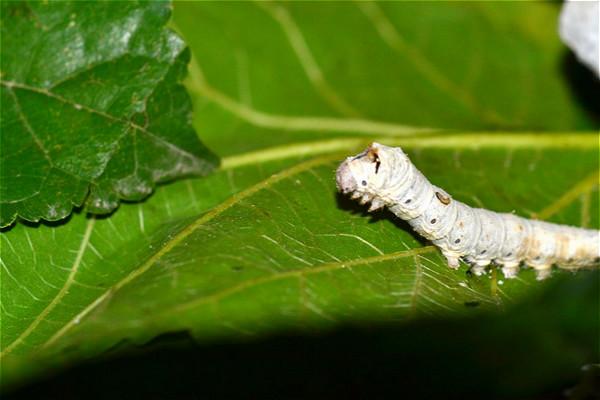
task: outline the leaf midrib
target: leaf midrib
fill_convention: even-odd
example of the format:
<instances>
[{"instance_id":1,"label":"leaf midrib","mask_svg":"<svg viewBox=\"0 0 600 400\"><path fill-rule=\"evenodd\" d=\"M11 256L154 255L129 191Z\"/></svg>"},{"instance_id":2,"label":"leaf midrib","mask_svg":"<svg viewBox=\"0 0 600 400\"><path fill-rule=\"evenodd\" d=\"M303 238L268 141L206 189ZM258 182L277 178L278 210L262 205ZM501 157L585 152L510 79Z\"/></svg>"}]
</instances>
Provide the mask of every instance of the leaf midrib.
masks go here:
<instances>
[{"instance_id":1,"label":"leaf midrib","mask_svg":"<svg viewBox=\"0 0 600 400\"><path fill-rule=\"evenodd\" d=\"M556 148L561 149L568 148L587 149L600 148L596 132L579 133L573 132L543 134L531 133L502 132L488 133L473 132L465 134L452 134L421 136L415 135L402 138L387 136L366 137L360 136L301 142L247 152L223 158L221 162L221 170L227 170L259 163L296 157L317 155L334 152L351 151L361 147L365 147L373 141L388 145L396 145L405 148L436 148L469 149L492 148L515 149L523 148L540 149Z\"/></svg>"}]
</instances>

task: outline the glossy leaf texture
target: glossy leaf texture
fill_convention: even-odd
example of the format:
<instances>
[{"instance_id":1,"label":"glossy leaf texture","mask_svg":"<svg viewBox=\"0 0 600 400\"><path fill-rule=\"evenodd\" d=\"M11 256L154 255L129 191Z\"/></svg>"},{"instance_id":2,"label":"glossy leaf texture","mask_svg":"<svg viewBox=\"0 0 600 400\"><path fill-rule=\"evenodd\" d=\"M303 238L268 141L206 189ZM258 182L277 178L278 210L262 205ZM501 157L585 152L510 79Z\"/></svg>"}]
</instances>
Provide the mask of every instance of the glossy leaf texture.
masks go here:
<instances>
[{"instance_id":1,"label":"glossy leaf texture","mask_svg":"<svg viewBox=\"0 0 600 400\"><path fill-rule=\"evenodd\" d=\"M112 216L98 219L76 212L68 222L56 225L18 226L2 235L2 371L5 382L17 382L32 373L87 359L119 346L140 345L164 333L189 332L198 342L268 336L280 332L322 332L346 324L411 323L425 319L448 320L487 314L498 332L513 332L504 322L505 311L519 314L521 302L571 278L568 272L556 271L549 282L537 282L532 271L524 269L516 280L505 280L496 269L482 277L469 276L466 266L450 271L438 251L387 212L374 214L335 193L334 171L341 160L364 149L371 140L402 147L432 182L468 204L566 224L598 228L598 133L576 131L594 124L582 107L569 96L569 86L557 66L563 53L553 28L543 24L557 14L550 3L509 3L492 12L487 4L389 3L359 3L226 3L200 2L175 4L174 25L190 45L194 55L187 84L195 105L195 128L223 157L220 171L206 178L182 181L160 188L145 203L125 204ZM568 344L556 358L556 373L593 361L594 339L573 342L571 327L543 325L543 329L557 329L551 334ZM598 319L588 318L596 303L572 310L576 297L568 294L557 312L571 312L584 332L598 332ZM443 74L478 106L466 111L452 94L430 79ZM378 32L388 25L410 50L406 55L391 47ZM580 271L577 282L597 282L598 271ZM538 311L548 314L543 303L519 316L527 322ZM504 125L481 114L482 107L510 122ZM467 40L482 40L486 46L463 52ZM471 83L459 86L461 69L469 66ZM510 129L512 120L528 130L549 129L544 133ZM484 51L494 43L501 53ZM505 63L508 56L518 67Z\"/></svg>"},{"instance_id":2,"label":"glossy leaf texture","mask_svg":"<svg viewBox=\"0 0 600 400\"><path fill-rule=\"evenodd\" d=\"M332 173L342 155L314 157L298 163L294 160L263 162L257 153L245 165L223 171L206 179L182 182L160 188L155 196L142 204L126 205L111 218L99 219L76 215L66 224L56 227L17 227L2 236L2 334L4 372L19 371L19 362L40 358L51 365L72 358L90 357L123 341L141 344L164 332L189 331L199 340L265 334L284 330L319 331L344 322L409 320L414 318L471 315L490 309L500 310L530 294L543 289L545 284L535 281L532 271L523 271L518 279L506 281L496 272L484 277L469 277L465 269L450 271L436 249L424 243L387 213L367 215L364 209L336 195ZM486 143L485 137L458 136L452 148L427 145L415 148L402 140L419 168L458 199L471 204L528 216L537 214L552 221L598 227L597 167L595 141L577 135L577 147L567 150L554 147L558 135L534 138L515 148L516 138L504 149ZM357 151L352 140L348 152ZM561 173L555 170L559 158Z\"/></svg>"},{"instance_id":3,"label":"glossy leaf texture","mask_svg":"<svg viewBox=\"0 0 600 400\"><path fill-rule=\"evenodd\" d=\"M75 207L86 205L86 210L102 214L114 210L121 200L140 200L149 195L157 182L164 182L183 176L206 174L213 169L217 159L199 141L190 123L191 106L187 93L179 82L185 75L190 53L178 36L163 26L171 16L168 2L2 2L2 29L1 82L2 109L0 127L2 134L0 226L5 227L19 217L28 221L55 221L67 217Z\"/></svg>"}]
</instances>

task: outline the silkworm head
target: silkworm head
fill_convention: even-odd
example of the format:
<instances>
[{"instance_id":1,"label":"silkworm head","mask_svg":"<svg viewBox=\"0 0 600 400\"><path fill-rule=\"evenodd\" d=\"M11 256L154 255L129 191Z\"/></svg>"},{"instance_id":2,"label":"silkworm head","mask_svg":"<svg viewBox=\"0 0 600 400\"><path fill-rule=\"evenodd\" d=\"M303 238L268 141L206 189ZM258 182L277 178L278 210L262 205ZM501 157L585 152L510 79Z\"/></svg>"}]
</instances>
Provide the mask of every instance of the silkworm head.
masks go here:
<instances>
[{"instance_id":1,"label":"silkworm head","mask_svg":"<svg viewBox=\"0 0 600 400\"><path fill-rule=\"evenodd\" d=\"M393 153L394 149L388 147L377 143L372 143L366 150L355 156L349 157L341 163L337 171L336 176L337 187L340 192L345 193L364 193L376 196L381 188L384 186L386 177L393 166Z\"/></svg>"}]
</instances>

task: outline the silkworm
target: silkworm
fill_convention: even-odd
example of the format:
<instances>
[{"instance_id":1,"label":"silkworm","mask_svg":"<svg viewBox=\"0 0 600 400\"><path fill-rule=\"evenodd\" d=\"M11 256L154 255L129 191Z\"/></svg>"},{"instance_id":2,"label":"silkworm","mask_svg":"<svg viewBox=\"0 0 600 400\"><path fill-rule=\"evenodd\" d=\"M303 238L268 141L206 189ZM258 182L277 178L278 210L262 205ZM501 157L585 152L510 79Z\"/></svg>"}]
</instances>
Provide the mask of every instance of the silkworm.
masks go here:
<instances>
[{"instance_id":1,"label":"silkworm","mask_svg":"<svg viewBox=\"0 0 600 400\"><path fill-rule=\"evenodd\" d=\"M476 275L482 275L491 263L501 266L505 278L514 278L518 272L521 264L534 268L538 279L549 277L553 265L567 269L575 269L597 265L600 259L600 231L562 225L520 217L509 213L500 213L478 208L474 208L454 199L442 189L434 185L415 167L401 148L372 143L365 151L342 162L337 170L336 179L338 190L354 199L359 199L361 204L370 203L369 212L386 207L398 217L408 222L415 231L438 247L452 269L457 269L461 259L468 264Z\"/></svg>"}]
</instances>

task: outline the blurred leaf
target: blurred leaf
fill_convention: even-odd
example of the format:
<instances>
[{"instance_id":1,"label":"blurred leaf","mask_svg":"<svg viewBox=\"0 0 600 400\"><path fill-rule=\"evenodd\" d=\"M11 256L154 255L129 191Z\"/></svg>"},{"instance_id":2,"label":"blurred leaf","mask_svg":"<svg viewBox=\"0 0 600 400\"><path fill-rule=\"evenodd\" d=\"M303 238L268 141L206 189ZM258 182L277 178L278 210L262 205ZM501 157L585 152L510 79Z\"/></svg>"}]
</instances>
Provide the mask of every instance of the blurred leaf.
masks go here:
<instances>
[{"instance_id":1,"label":"blurred leaf","mask_svg":"<svg viewBox=\"0 0 600 400\"><path fill-rule=\"evenodd\" d=\"M34 370L46 370L98 354L117 345L142 344L162 333L186 331L203 343L215 338L258 337L281 331L320 332L345 323L404 322L427 318L446 319L502 310L546 289L551 282L535 282L532 271L523 271L516 280L504 281L496 271L481 278L448 269L439 252L413 235L409 228L386 212L369 216L363 208L335 194L334 171L341 159L363 149L371 139L405 148L417 166L435 183L468 204L575 225L598 227L598 136L594 133L555 132L538 135L519 131L471 132L467 129L512 126L491 120L479 111L484 108L523 127L581 128L592 124L569 96L555 64L561 49L556 41L546 42L547 17L554 14L552 5L537 3L501 5L498 13L489 13L487 5L395 3L366 5L381 8L396 26L414 31L405 44L424 54L437 39L422 36L427 14L440 20L430 35L447 35L462 46L470 35L452 36L443 29L462 16L460 30L475 26L505 51L501 56L481 50L446 56L451 62L433 63L457 71L478 61L485 79L476 79L463 89L477 103L477 110L462 109L458 100L430 83L431 78L402 58L379 37L364 5L329 3L244 4L184 3L176 8L176 26L190 42L195 58L189 83L196 106L195 127L224 157L220 172L201 180L190 180L159 188L144 204L123 204L119 212L107 218L91 218L79 213L60 226L18 226L2 235L2 372L7 382L16 382ZM517 85L493 76L518 57L525 78ZM579 349L556 356L569 358L568 367L588 357ZM463 129L450 132L426 132L425 126ZM597 326L596 321L577 320L592 333ZM330 59L333 47L344 62ZM536 312L532 306L522 318ZM490 317L502 327L503 319ZM360 25L344 23L348 18Z\"/></svg>"},{"instance_id":2,"label":"blurred leaf","mask_svg":"<svg viewBox=\"0 0 600 400\"><path fill-rule=\"evenodd\" d=\"M182 40L163 27L170 15L169 4L164 2L50 2L2 2L2 29L1 80L2 112L1 116L2 146L0 195L1 199L0 227L10 225L17 216L29 221L60 220L86 201L88 211L106 213L116 209L119 199L140 200L151 192L156 182L163 182L184 175L208 173L217 160L198 140L189 120L191 109L187 94L179 82L185 74L189 55Z\"/></svg>"},{"instance_id":3,"label":"blurred leaf","mask_svg":"<svg viewBox=\"0 0 600 400\"><path fill-rule=\"evenodd\" d=\"M174 14L175 24L193 50L196 61L190 68L190 90L197 95L196 125L207 143L221 154L233 154L269 144L358 133L380 135L388 133L414 135L416 128L458 129L565 130L598 128L598 121L593 121L575 95L576 91L566 78L565 64L567 51L557 35L558 5L544 2L316 2L256 3L178 2ZM258 136L261 140L238 140Z\"/></svg>"}]
</instances>

